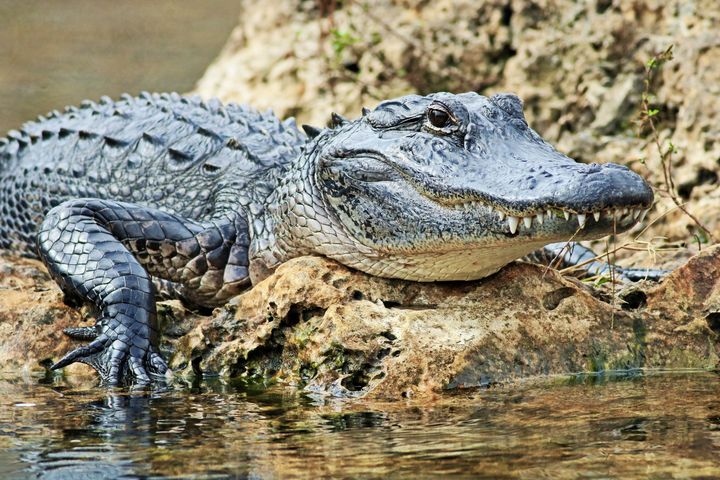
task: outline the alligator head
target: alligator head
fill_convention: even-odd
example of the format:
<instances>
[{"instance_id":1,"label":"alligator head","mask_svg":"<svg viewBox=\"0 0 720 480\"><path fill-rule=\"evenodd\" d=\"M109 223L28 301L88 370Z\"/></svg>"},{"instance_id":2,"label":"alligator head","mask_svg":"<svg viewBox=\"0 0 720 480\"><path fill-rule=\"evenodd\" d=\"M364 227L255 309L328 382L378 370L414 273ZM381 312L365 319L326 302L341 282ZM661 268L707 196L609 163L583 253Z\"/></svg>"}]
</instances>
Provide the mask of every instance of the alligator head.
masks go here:
<instances>
[{"instance_id":1,"label":"alligator head","mask_svg":"<svg viewBox=\"0 0 720 480\"><path fill-rule=\"evenodd\" d=\"M652 204L653 194L645 180L625 167L613 164L581 164L558 152L527 125L519 98L508 93L486 97L473 93L459 94L439 93L426 96L408 96L384 102L358 120L348 121L334 116L335 128L323 130L307 145L305 155L287 178L281 193L274 198L273 221L277 240L285 257L295 252L323 254L352 267L375 275L424 281L477 279L493 273L505 264L551 242L592 239L629 230Z\"/></svg>"}]
</instances>

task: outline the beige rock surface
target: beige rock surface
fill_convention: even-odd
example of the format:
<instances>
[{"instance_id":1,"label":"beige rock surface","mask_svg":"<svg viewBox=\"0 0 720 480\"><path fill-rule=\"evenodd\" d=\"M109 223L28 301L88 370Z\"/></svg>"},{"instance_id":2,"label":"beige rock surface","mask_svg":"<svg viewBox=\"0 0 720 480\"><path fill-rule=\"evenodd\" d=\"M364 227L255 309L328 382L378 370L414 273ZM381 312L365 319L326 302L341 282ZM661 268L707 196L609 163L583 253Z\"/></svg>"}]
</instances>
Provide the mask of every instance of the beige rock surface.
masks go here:
<instances>
[{"instance_id":1,"label":"beige rock surface","mask_svg":"<svg viewBox=\"0 0 720 480\"><path fill-rule=\"evenodd\" d=\"M62 328L83 325L83 316L77 311L71 309L63 303L63 295L40 262L26 259L12 259L0 256L0 371L18 372L39 369L51 359L57 360L72 347L72 342L62 332ZM70 367L72 373L91 373L90 369L80 365Z\"/></svg>"},{"instance_id":2,"label":"beige rock surface","mask_svg":"<svg viewBox=\"0 0 720 480\"><path fill-rule=\"evenodd\" d=\"M515 263L482 282L424 284L372 277L318 257L299 257L281 266L274 274L207 318L189 313L176 303L164 301L159 307L163 338L162 348L177 375L213 374L292 384L320 394L390 399L432 396L448 390L578 373L595 373L611 370L670 368L711 369L717 367L718 333L720 329L720 246L695 258L661 285L639 284L619 293L617 299L533 264ZM56 360L72 346L60 329L80 323L84 317L63 304L61 295L36 262L4 260L0 265L6 273L0 281L0 364L5 371L34 370L46 359ZM76 368L72 373L88 373L86 369Z\"/></svg>"},{"instance_id":3,"label":"beige rock surface","mask_svg":"<svg viewBox=\"0 0 720 480\"><path fill-rule=\"evenodd\" d=\"M532 264L515 263L487 280L477 282L424 284L370 277L321 258L301 257L282 265L277 272L180 340L173 362L174 367L252 377L272 378L335 395L358 395L393 399L435 394L446 390L562 374L643 368L714 368L717 364L717 283L720 278L719 248L694 259L661 286L635 285L610 302L589 287Z\"/></svg>"}]
</instances>

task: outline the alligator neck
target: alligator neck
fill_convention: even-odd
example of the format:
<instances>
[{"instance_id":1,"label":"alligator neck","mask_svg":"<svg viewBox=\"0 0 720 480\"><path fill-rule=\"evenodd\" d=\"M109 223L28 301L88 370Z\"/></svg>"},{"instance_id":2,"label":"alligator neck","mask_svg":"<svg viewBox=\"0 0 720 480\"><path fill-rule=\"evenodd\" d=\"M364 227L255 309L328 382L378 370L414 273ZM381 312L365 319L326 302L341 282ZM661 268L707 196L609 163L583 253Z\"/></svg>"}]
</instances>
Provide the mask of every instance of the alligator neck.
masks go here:
<instances>
[{"instance_id":1,"label":"alligator neck","mask_svg":"<svg viewBox=\"0 0 720 480\"><path fill-rule=\"evenodd\" d=\"M323 255L341 261L346 261L361 252L366 255L373 255L372 251L351 238L342 227L342 223L336 220L325 203L315 181L316 167L316 151L309 147L277 181L277 186L267 198L263 210L249 222L252 226L253 236L249 252L251 281L255 284L268 276L282 263L292 258L305 255Z\"/></svg>"},{"instance_id":2,"label":"alligator neck","mask_svg":"<svg viewBox=\"0 0 720 480\"><path fill-rule=\"evenodd\" d=\"M302 240L301 226L309 214L314 213L314 201L315 187L312 179L314 171L309 154L304 151L293 163L292 167L276 178L276 186L265 199L263 209L250 219L252 238L249 252L251 281L254 285L268 276L282 263L293 257L311 253Z\"/></svg>"}]
</instances>

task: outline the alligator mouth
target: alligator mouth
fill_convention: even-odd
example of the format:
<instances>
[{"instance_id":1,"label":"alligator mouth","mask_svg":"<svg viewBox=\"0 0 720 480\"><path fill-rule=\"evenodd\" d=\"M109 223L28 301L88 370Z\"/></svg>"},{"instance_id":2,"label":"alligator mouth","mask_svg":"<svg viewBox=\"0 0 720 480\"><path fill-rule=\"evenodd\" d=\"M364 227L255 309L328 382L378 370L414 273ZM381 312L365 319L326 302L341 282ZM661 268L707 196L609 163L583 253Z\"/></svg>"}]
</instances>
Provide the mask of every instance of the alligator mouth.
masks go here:
<instances>
[{"instance_id":1,"label":"alligator mouth","mask_svg":"<svg viewBox=\"0 0 720 480\"><path fill-rule=\"evenodd\" d=\"M574 167L588 167L586 172L580 172L575 183L566 183L544 198L540 196L523 200L506 199L468 187L462 179L453 178L455 185L448 187L448 179L438 180L415 168L409 160L401 165L391 162L384 155L368 151L355 151L350 154L331 156L333 162L341 163L348 158L359 159L364 158L384 165L387 170L380 169L378 174L367 182L387 180L387 171L392 171L411 189L428 201L456 215L469 215L465 222L472 222L480 214L492 224L495 230L504 225L499 232L514 235L523 233L546 237L555 237L566 234L597 237L616 232L620 233L643 221L652 205L652 191L640 177L626 169L613 164L605 164L602 185L588 175L600 172L599 167L591 165L570 164ZM353 169L358 166L353 162Z\"/></svg>"},{"instance_id":2,"label":"alligator mouth","mask_svg":"<svg viewBox=\"0 0 720 480\"><path fill-rule=\"evenodd\" d=\"M476 173L487 185L488 191L480 191L466 179L473 176L473 171L466 171L465 175L439 179L414 170L409 162L401 167L393 166L417 192L431 202L445 209L458 212L477 213L482 211L484 218L497 219L497 226L505 222L508 232L513 235L523 231L549 235L571 232L596 236L602 234L625 231L644 219L652 205L653 192L641 177L628 169L614 164L577 164L567 158L568 163L558 164L568 172L559 170L551 175L546 168L544 176L555 177L555 181L547 181L540 175L534 176L543 186L531 185L525 198L518 193L524 190L524 184L517 180L522 176L514 172L506 172L512 179L505 181L501 172L498 179L491 175ZM510 198L488 192L507 190Z\"/></svg>"},{"instance_id":3,"label":"alligator mouth","mask_svg":"<svg viewBox=\"0 0 720 480\"><path fill-rule=\"evenodd\" d=\"M571 226L575 224L577 230L581 230L593 223L618 227L624 230L644 220L650 208L646 205L636 205L581 211L577 211L560 207L550 207L528 211L521 214L510 213L496 206L480 201L474 200L448 203L437 199L428 197L432 201L451 211L472 213L484 209L495 215L499 222L505 222L510 234L517 234L521 229L528 230L543 225L547 222L558 222L562 221Z\"/></svg>"}]
</instances>

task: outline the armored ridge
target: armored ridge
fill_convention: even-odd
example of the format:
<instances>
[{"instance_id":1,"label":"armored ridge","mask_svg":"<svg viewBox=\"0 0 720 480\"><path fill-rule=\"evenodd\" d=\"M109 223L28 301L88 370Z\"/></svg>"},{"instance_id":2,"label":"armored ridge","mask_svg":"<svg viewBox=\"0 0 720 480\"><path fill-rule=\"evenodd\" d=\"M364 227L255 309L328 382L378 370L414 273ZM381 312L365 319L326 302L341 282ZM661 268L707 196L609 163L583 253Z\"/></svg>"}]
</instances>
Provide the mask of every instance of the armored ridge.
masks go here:
<instances>
[{"instance_id":1,"label":"armored ridge","mask_svg":"<svg viewBox=\"0 0 720 480\"><path fill-rule=\"evenodd\" d=\"M0 248L30 255L37 253L68 297L95 305L98 319L95 328L74 329L67 333L91 342L67 354L54 369L79 360L96 367L104 381L113 385L129 378L145 384L168 368L156 349L155 297L176 297L193 304L210 307L221 304L271 273L281 262L305 254L321 254L373 275L425 281L478 279L491 274L509 262L555 241L595 238L632 228L652 204L652 191L638 175L619 165L582 165L556 151L527 125L517 96L439 93L388 100L352 122L334 114L331 129L307 129L309 140L293 124L245 107L165 94L144 94L114 102L109 99L54 113L9 134L0 147Z\"/></svg>"},{"instance_id":2,"label":"armored ridge","mask_svg":"<svg viewBox=\"0 0 720 480\"><path fill-rule=\"evenodd\" d=\"M277 176L298 156L305 139L292 120L281 122L271 113L260 113L248 107L230 104L224 106L216 100L204 102L197 97L182 97L177 94L143 94L138 97L125 95L116 103L106 96L97 103L86 101L79 107L69 107L62 113L55 111L25 124L21 130L10 132L0 140L0 248L34 256L36 231L49 209L71 198L108 198L147 205L197 220L208 219L222 211L263 202L265 193L253 187L266 175Z\"/></svg>"}]
</instances>

